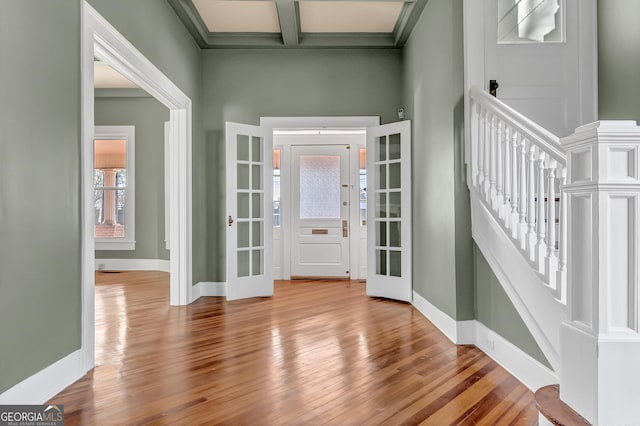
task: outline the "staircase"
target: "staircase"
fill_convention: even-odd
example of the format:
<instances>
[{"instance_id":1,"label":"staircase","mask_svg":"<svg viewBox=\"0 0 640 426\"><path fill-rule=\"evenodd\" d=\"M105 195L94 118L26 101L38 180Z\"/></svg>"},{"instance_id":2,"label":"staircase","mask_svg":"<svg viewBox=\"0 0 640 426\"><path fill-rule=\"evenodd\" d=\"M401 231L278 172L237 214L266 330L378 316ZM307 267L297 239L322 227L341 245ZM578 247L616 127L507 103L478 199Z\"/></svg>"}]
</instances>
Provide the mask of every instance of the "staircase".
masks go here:
<instances>
[{"instance_id":1,"label":"staircase","mask_svg":"<svg viewBox=\"0 0 640 426\"><path fill-rule=\"evenodd\" d=\"M640 357L640 261L640 129L635 122L623 121L599 122L578 128L575 133L562 140L482 90L472 87L469 94L470 108L466 153L468 186L470 190L473 238L554 370L560 379L560 399L593 425L640 424L640 367L637 362Z\"/></svg>"},{"instance_id":2,"label":"staircase","mask_svg":"<svg viewBox=\"0 0 640 426\"><path fill-rule=\"evenodd\" d=\"M562 178L566 179L566 155L555 136L483 91L471 88L472 113L472 138L468 179L471 196L473 237L485 257L554 370L558 372L560 361L560 323L566 319L566 223L562 199L556 197Z\"/></svg>"}]
</instances>

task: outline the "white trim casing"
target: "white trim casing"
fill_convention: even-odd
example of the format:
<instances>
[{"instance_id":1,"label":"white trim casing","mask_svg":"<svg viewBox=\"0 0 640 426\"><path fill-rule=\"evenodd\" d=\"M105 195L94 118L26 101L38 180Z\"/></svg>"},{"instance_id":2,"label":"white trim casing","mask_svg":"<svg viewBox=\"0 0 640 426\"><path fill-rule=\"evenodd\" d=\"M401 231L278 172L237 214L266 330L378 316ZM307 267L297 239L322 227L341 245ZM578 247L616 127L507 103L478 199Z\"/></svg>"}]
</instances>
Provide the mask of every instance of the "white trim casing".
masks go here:
<instances>
[{"instance_id":1,"label":"white trim casing","mask_svg":"<svg viewBox=\"0 0 640 426\"><path fill-rule=\"evenodd\" d=\"M335 129L356 128L365 128L380 125L380 120L379 116L367 116L335 117L324 116L318 117L261 117L260 122L260 126L272 129L308 129L331 128Z\"/></svg>"},{"instance_id":2,"label":"white trim casing","mask_svg":"<svg viewBox=\"0 0 640 426\"><path fill-rule=\"evenodd\" d=\"M164 210L165 214L164 219L164 234L165 246L167 250L170 250L170 185L170 165L171 129L170 122L168 121L164 123L164 168L163 172L164 180Z\"/></svg>"},{"instance_id":3,"label":"white trim casing","mask_svg":"<svg viewBox=\"0 0 640 426\"><path fill-rule=\"evenodd\" d=\"M195 301L201 297L226 297L227 293L227 286L226 282L200 282L193 286L192 297L191 303Z\"/></svg>"},{"instance_id":4,"label":"white trim casing","mask_svg":"<svg viewBox=\"0 0 640 426\"><path fill-rule=\"evenodd\" d=\"M95 238L95 250L135 250L135 153L135 126L131 125L125 125L121 126L95 126L94 140L126 140L126 178L125 197L125 238Z\"/></svg>"},{"instance_id":5,"label":"white trim casing","mask_svg":"<svg viewBox=\"0 0 640 426\"><path fill-rule=\"evenodd\" d=\"M477 320L463 321L456 321L440 310L414 291L412 305L430 321L448 338L455 344L473 344L494 360L519 380L533 392L546 385L558 383L559 379L554 372L527 354L519 348Z\"/></svg>"},{"instance_id":6,"label":"white trim casing","mask_svg":"<svg viewBox=\"0 0 640 426\"><path fill-rule=\"evenodd\" d=\"M64 389L70 384L82 377L87 372L84 368L83 356L83 352L80 348L37 373L31 376L7 390L0 395L0 405L35 405L44 403Z\"/></svg>"},{"instance_id":7,"label":"white trim casing","mask_svg":"<svg viewBox=\"0 0 640 426\"><path fill-rule=\"evenodd\" d=\"M349 130L364 129L380 124L380 116L353 116L341 117L322 116L318 117L261 117L260 122L261 127L265 127L273 134L274 130L278 130L327 129L345 129ZM290 279L291 275L290 268L291 245L289 232L290 210L288 197L283 197L281 204L281 231L281 256L283 260L282 269L282 279ZM274 143L274 149L281 148L281 161L283 165L281 169L281 194L290 194L290 176L289 169L290 147L292 143ZM278 140L282 142L287 140L287 135L278 135ZM303 140L310 137L301 134L298 140ZM355 272L353 262L350 266L350 271ZM358 233L363 232L359 228ZM351 278L357 278L355 274ZM351 255L355 256L352 250ZM366 147L366 141L363 147Z\"/></svg>"},{"instance_id":8,"label":"white trim casing","mask_svg":"<svg viewBox=\"0 0 640 426\"><path fill-rule=\"evenodd\" d=\"M170 206L171 280L170 301L172 305L185 305L191 302L192 277L192 101L183 92L111 25L85 0L81 3L82 11L81 70L82 86L81 97L82 137L81 152L83 157L81 187L82 227L82 336L83 368L87 371L94 366L95 324L94 279L95 262L93 230L94 226L93 205L88 201L93 199L93 159L94 109L93 62L96 57L108 64L170 109L171 150L170 159Z\"/></svg>"},{"instance_id":9,"label":"white trim casing","mask_svg":"<svg viewBox=\"0 0 640 426\"><path fill-rule=\"evenodd\" d=\"M170 260L154 259L103 259L95 258L95 271L153 271L170 272Z\"/></svg>"}]
</instances>

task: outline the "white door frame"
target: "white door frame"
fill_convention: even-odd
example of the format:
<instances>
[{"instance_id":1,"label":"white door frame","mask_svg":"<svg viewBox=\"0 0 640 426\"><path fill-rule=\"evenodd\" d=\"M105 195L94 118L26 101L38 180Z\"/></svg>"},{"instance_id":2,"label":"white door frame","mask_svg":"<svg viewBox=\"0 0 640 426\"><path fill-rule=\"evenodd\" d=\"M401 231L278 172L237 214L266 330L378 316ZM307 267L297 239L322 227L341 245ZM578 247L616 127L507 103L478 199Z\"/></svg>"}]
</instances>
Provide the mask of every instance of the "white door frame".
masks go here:
<instances>
[{"instance_id":1,"label":"white door frame","mask_svg":"<svg viewBox=\"0 0 640 426\"><path fill-rule=\"evenodd\" d=\"M272 133L276 129L288 130L299 129L320 129L324 128L335 129L343 129L366 128L380 125L380 116L353 116L335 117L315 116L313 117L261 117L260 125ZM283 255L283 259L290 259L291 248L289 235L282 235ZM290 176L283 174L281 176L281 194L290 193ZM352 276L355 278L359 271L354 268L354 260L359 262L355 252L357 248L351 247L351 255L352 263L350 266L350 271L355 271ZM284 222L289 220L287 213L289 210L284 202L281 206L281 225L285 225L290 226ZM290 266L290 262L283 262L283 279L290 279L291 275ZM282 146L281 158L288 158L289 154L290 145L285 146L287 147ZM359 211L357 219L353 213L349 219L352 224L358 223ZM279 147L274 143L274 149ZM366 145L366 140L362 139L365 143L362 147Z\"/></svg>"},{"instance_id":2,"label":"white door frame","mask_svg":"<svg viewBox=\"0 0 640 426\"><path fill-rule=\"evenodd\" d=\"M93 207L91 201L93 197L93 171L94 93L93 68L94 56L102 60L150 94L170 109L170 131L171 135L170 158L170 270L171 274L170 301L172 305L185 305L192 302L192 148L192 101L185 94L92 7L84 0L82 5L81 74L81 111L82 141L81 145L82 165L81 179L82 263L82 349L83 367L87 371L94 366L95 352L95 327L94 272L95 268Z\"/></svg>"}]
</instances>

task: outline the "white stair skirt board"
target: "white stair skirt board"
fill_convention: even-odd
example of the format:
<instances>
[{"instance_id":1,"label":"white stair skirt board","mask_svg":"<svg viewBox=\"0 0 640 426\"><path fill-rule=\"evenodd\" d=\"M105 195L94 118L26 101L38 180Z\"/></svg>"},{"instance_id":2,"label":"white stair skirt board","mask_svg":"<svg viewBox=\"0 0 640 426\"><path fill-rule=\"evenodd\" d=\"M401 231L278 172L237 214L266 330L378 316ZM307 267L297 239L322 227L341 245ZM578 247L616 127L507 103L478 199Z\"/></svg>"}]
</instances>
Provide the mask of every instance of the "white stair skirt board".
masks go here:
<instances>
[{"instance_id":1,"label":"white stair skirt board","mask_svg":"<svg viewBox=\"0 0 640 426\"><path fill-rule=\"evenodd\" d=\"M479 199L476 191L471 191L472 235L474 240L507 295L544 354L555 371L560 371L560 358L559 354L560 342L560 325L568 318L564 306L556 300L552 291L545 285L542 277L531 266L514 243L497 222L494 216Z\"/></svg>"},{"instance_id":2,"label":"white stair skirt board","mask_svg":"<svg viewBox=\"0 0 640 426\"><path fill-rule=\"evenodd\" d=\"M546 385L558 383L559 379L555 373L504 338L476 320L462 321L456 321L433 305L417 293L413 292L413 306L430 321L455 344L473 344L498 363L526 386L533 392Z\"/></svg>"},{"instance_id":3,"label":"white stair skirt board","mask_svg":"<svg viewBox=\"0 0 640 426\"><path fill-rule=\"evenodd\" d=\"M0 395L0 405L33 405L42 404L82 377L86 372L82 367L82 350L77 350L37 373L17 384Z\"/></svg>"},{"instance_id":4,"label":"white stair skirt board","mask_svg":"<svg viewBox=\"0 0 640 426\"><path fill-rule=\"evenodd\" d=\"M191 303L195 301L200 297L213 296L226 296L226 282L200 282L193 286L192 293L192 299Z\"/></svg>"},{"instance_id":5,"label":"white stair skirt board","mask_svg":"<svg viewBox=\"0 0 640 426\"><path fill-rule=\"evenodd\" d=\"M152 259L95 259L95 270L98 271L104 270L109 271L155 271L170 272L170 260Z\"/></svg>"}]
</instances>

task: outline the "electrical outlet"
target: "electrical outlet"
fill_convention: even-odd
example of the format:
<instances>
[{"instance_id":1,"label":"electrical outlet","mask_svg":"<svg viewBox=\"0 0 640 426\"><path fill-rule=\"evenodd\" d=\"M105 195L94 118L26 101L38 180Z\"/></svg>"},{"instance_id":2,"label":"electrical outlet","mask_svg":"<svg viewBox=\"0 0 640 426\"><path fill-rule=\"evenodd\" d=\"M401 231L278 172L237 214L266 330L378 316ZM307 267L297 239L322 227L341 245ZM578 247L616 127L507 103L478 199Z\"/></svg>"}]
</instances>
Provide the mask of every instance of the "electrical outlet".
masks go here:
<instances>
[{"instance_id":1,"label":"electrical outlet","mask_svg":"<svg viewBox=\"0 0 640 426\"><path fill-rule=\"evenodd\" d=\"M495 341L492 337L488 337L487 340L487 346L489 350L493 351L495 348Z\"/></svg>"}]
</instances>

